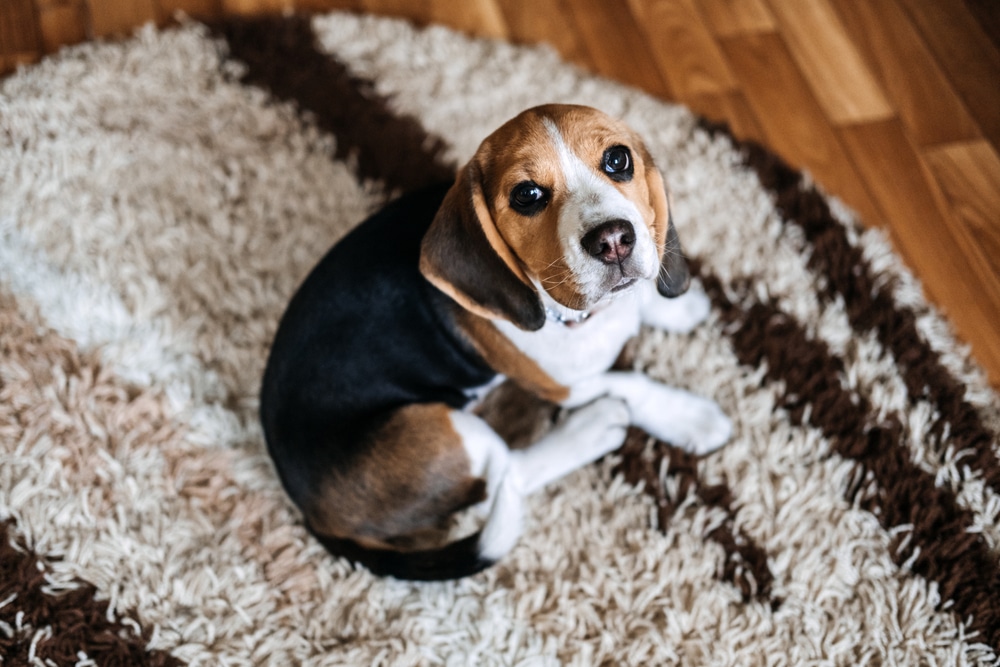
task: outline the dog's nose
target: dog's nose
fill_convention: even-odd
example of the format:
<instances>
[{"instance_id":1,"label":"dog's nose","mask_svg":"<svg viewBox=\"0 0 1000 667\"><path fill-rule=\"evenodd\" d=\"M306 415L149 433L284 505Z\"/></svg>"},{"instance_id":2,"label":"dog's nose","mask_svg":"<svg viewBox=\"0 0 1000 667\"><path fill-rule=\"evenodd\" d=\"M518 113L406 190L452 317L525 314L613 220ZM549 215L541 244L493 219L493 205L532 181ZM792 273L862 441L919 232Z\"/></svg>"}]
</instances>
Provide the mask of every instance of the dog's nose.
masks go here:
<instances>
[{"instance_id":1,"label":"dog's nose","mask_svg":"<svg viewBox=\"0 0 1000 667\"><path fill-rule=\"evenodd\" d=\"M635 244L636 237L633 225L625 220L610 220L599 225L585 234L581 241L585 250L592 256L607 264L619 263L629 257Z\"/></svg>"}]
</instances>

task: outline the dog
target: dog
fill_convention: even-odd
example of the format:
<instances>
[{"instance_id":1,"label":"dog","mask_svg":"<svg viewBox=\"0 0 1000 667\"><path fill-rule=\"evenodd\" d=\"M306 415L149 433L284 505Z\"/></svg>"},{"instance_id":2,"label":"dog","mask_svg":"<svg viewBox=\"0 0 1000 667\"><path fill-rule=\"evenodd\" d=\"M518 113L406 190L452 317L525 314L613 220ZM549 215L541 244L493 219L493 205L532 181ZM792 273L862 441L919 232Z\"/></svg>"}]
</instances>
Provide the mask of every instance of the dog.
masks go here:
<instances>
[{"instance_id":1,"label":"dog","mask_svg":"<svg viewBox=\"0 0 1000 667\"><path fill-rule=\"evenodd\" d=\"M622 123L592 108L572 105L545 105L524 111L487 137L453 182L402 196L356 227L320 261L291 300L274 339L262 383L260 413L268 449L288 495L300 509L307 527L333 554L345 556L378 574L417 580L459 579L492 565L512 549L522 532L523 498L547 484L621 446L629 424L700 455L716 449L730 438L732 424L714 402L654 381L639 372L609 371L626 342L645 325L686 332L706 317L711 307L703 292L686 292L690 282L661 175L640 138ZM469 407L502 377L571 411L563 422L525 450L513 450ZM442 532L457 513L470 508L481 516L481 528L467 537L440 544Z\"/></svg>"}]
</instances>

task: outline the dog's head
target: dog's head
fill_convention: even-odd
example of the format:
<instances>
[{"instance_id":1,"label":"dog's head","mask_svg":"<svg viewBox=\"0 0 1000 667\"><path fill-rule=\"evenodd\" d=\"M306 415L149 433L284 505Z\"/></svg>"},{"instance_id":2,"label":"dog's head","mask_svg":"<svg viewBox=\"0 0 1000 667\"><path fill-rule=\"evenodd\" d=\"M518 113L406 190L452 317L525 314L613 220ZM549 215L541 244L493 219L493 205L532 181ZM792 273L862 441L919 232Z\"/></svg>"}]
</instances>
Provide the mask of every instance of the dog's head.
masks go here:
<instances>
[{"instance_id":1,"label":"dog's head","mask_svg":"<svg viewBox=\"0 0 1000 667\"><path fill-rule=\"evenodd\" d=\"M541 289L558 304L573 310L587 310L640 281L656 278L660 293L671 298L686 291L689 276L673 226L662 178L640 138L624 124L590 107L563 105L547 105L526 110L485 139L470 162L462 168L423 240L420 267L427 279L467 309L485 317L507 319L527 331L542 328L546 318Z\"/></svg>"}]
</instances>

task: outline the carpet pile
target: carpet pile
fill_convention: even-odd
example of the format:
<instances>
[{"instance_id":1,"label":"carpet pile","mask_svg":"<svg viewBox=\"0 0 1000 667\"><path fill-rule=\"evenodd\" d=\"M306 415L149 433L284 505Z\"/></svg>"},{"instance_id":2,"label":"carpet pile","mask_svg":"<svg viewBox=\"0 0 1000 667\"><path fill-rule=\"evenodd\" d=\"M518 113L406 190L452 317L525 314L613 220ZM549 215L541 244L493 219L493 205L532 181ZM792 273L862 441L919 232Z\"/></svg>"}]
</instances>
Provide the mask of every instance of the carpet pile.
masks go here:
<instances>
[{"instance_id":1,"label":"carpet pile","mask_svg":"<svg viewBox=\"0 0 1000 667\"><path fill-rule=\"evenodd\" d=\"M883 236L763 146L745 143L685 110L569 66L548 50L470 38L442 29L349 13L140 30L130 41L74 47L0 81L0 653L3 665L969 665L997 663L1000 646L1000 401ZM686 336L645 330L628 350L627 363L667 382L715 398L735 422L733 441L701 460L633 430L623 449L531 498L523 540L502 563L468 580L428 585L381 579L330 555L305 532L266 455L256 415L257 393L270 338L292 291L331 244L394 194L450 177L489 132L526 107L547 102L583 103L622 118L645 138L673 193L676 223L696 280L714 303L710 321Z\"/></svg>"}]
</instances>

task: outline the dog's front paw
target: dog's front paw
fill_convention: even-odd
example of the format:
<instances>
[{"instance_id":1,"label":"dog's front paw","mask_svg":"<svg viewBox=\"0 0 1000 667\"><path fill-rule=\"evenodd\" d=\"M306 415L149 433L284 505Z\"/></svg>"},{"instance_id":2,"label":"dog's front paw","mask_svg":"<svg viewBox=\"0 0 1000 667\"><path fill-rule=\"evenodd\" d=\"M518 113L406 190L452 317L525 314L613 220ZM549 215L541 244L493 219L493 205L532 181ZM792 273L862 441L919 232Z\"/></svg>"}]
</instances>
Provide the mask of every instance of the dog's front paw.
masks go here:
<instances>
[{"instance_id":1,"label":"dog's front paw","mask_svg":"<svg viewBox=\"0 0 1000 667\"><path fill-rule=\"evenodd\" d=\"M624 441L630 420L630 413L624 400L604 396L572 412L561 427L567 438L572 440L579 451L586 452L585 457L594 460L620 447Z\"/></svg>"},{"instance_id":2,"label":"dog's front paw","mask_svg":"<svg viewBox=\"0 0 1000 667\"><path fill-rule=\"evenodd\" d=\"M693 453L700 455L707 454L721 447L730 439L733 429L731 421L714 401L697 398L699 404L692 407L688 424L689 433L686 442L676 443Z\"/></svg>"},{"instance_id":3,"label":"dog's front paw","mask_svg":"<svg viewBox=\"0 0 1000 667\"><path fill-rule=\"evenodd\" d=\"M678 389L656 386L642 403L636 424L656 438L673 444L695 454L701 455L714 451L726 443L732 434L732 422L715 402Z\"/></svg>"},{"instance_id":4,"label":"dog's front paw","mask_svg":"<svg viewBox=\"0 0 1000 667\"><path fill-rule=\"evenodd\" d=\"M617 449L624 441L629 421L629 411L622 399L604 397L573 411L562 423L546 436L526 449L510 452L512 474L521 493L530 494L557 479Z\"/></svg>"},{"instance_id":5,"label":"dog's front paw","mask_svg":"<svg viewBox=\"0 0 1000 667\"><path fill-rule=\"evenodd\" d=\"M678 333L688 333L706 319L711 309L711 303L709 297L699 288L693 285L686 293L673 299L654 297L643 307L642 318L644 323L669 332Z\"/></svg>"}]
</instances>

